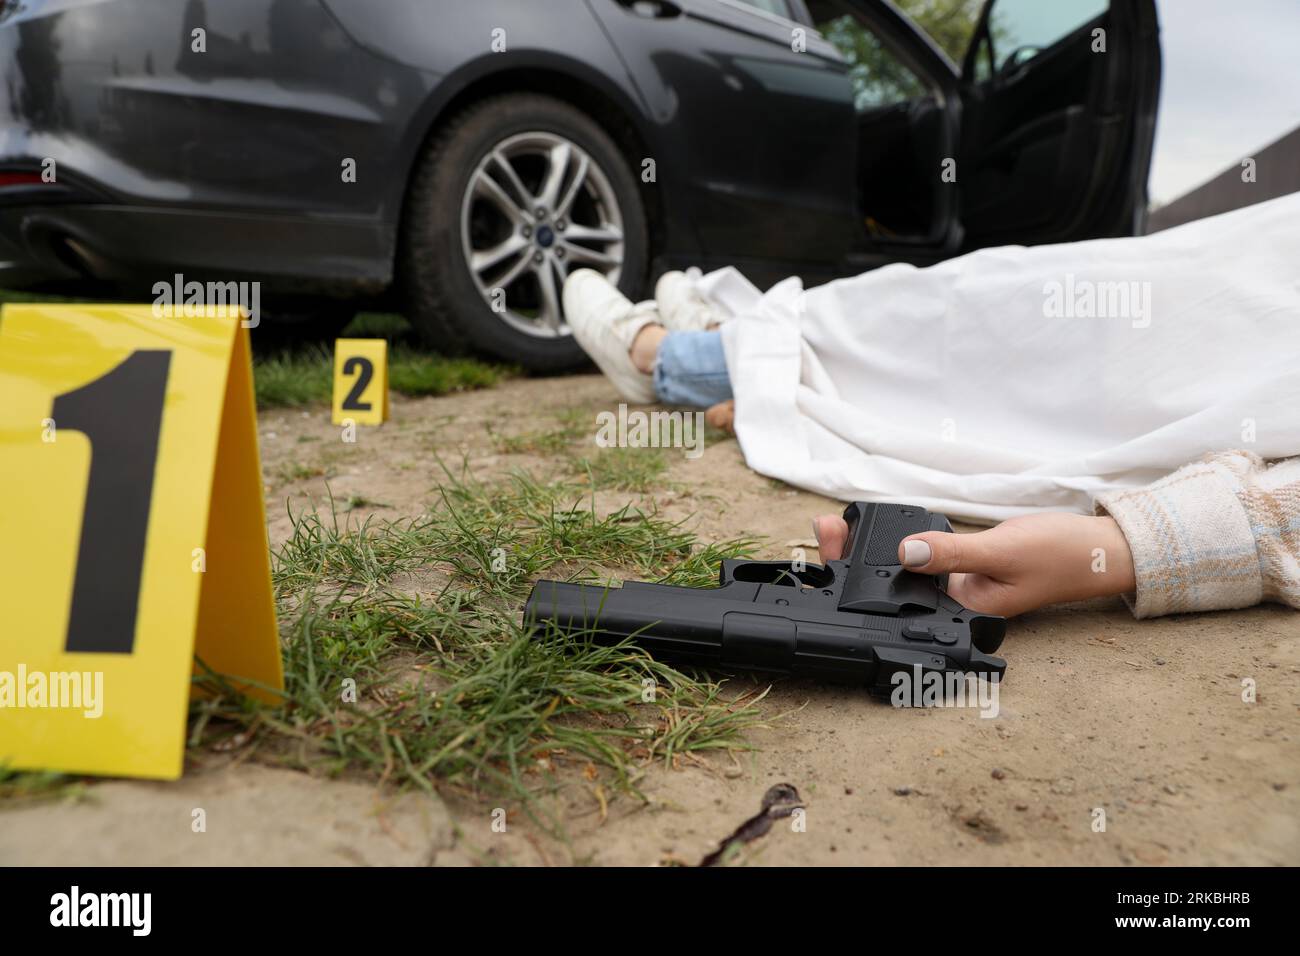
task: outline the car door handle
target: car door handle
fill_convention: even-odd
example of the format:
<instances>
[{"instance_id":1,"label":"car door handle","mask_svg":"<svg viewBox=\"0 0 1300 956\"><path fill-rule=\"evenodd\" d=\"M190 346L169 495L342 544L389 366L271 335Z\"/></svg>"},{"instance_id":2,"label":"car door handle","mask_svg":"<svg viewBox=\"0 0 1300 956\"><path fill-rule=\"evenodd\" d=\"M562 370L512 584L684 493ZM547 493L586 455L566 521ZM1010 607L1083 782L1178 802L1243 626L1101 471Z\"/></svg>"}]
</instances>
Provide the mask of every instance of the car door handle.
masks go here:
<instances>
[{"instance_id":1,"label":"car door handle","mask_svg":"<svg viewBox=\"0 0 1300 956\"><path fill-rule=\"evenodd\" d=\"M621 7L638 16L648 19L665 19L678 17L682 15L682 8L669 0L615 0Z\"/></svg>"}]
</instances>

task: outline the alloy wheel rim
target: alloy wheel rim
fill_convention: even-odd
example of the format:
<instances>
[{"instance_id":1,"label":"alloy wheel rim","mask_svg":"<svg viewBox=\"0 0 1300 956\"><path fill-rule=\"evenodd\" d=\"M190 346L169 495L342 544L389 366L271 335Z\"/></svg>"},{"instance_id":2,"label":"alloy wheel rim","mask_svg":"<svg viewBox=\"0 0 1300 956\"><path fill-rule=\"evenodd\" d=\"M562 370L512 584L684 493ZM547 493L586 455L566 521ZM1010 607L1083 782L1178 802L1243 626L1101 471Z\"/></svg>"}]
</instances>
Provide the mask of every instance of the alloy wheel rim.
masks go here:
<instances>
[{"instance_id":1,"label":"alloy wheel rim","mask_svg":"<svg viewBox=\"0 0 1300 956\"><path fill-rule=\"evenodd\" d=\"M511 135L486 152L467 180L461 208L461 234L464 257L472 278L489 309L514 329L539 338L558 338L570 334L562 312L562 286L569 272L579 268L595 269L617 285L623 264L625 239L622 215L609 179L590 154L567 138L551 132L535 131Z\"/></svg>"}]
</instances>

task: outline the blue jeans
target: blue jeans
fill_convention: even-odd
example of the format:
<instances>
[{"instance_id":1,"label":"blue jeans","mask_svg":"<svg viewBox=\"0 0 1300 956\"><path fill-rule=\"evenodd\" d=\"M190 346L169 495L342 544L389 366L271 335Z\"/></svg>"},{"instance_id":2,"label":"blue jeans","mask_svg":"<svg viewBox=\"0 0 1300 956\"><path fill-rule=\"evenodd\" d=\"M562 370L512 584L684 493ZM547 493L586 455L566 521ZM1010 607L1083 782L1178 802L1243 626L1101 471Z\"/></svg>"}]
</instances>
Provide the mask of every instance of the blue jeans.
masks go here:
<instances>
[{"instance_id":1,"label":"blue jeans","mask_svg":"<svg viewBox=\"0 0 1300 956\"><path fill-rule=\"evenodd\" d=\"M720 334L715 331L672 331L660 343L653 374L654 387L659 399L666 404L705 408L733 398Z\"/></svg>"}]
</instances>

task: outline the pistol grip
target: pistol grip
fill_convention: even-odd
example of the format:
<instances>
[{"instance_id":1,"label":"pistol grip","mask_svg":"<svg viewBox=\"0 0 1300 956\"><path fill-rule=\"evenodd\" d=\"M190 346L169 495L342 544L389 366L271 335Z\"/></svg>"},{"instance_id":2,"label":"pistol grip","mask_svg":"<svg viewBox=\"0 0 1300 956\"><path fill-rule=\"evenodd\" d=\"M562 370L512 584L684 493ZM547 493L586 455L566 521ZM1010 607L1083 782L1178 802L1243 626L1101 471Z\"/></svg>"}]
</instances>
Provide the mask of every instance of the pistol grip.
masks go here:
<instances>
[{"instance_id":1,"label":"pistol grip","mask_svg":"<svg viewBox=\"0 0 1300 956\"><path fill-rule=\"evenodd\" d=\"M904 570L898 558L899 541L910 535L933 530L950 532L952 528L945 516L933 514L918 506L856 502L845 508L844 517L849 526L845 580L838 606L840 610L897 615L909 607L927 611L937 611L947 578L917 574Z\"/></svg>"}]
</instances>

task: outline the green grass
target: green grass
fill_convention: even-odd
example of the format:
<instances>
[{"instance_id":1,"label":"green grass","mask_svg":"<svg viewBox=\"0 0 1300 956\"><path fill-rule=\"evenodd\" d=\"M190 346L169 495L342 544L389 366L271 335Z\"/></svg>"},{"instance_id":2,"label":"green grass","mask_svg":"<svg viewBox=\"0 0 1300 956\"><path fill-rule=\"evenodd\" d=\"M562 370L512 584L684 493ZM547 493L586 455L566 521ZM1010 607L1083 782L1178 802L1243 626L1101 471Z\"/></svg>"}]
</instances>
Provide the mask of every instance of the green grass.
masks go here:
<instances>
[{"instance_id":1,"label":"green grass","mask_svg":"<svg viewBox=\"0 0 1300 956\"><path fill-rule=\"evenodd\" d=\"M86 788L85 780L75 775L44 771L31 772L10 770L0 767L0 801L30 801L60 799L77 799L84 795Z\"/></svg>"},{"instance_id":2,"label":"green grass","mask_svg":"<svg viewBox=\"0 0 1300 956\"><path fill-rule=\"evenodd\" d=\"M567 454L577 442L594 434L594 418L589 409L581 406L560 411L556 416L555 427L510 435L500 434L492 426L488 426L488 432L499 454L525 454L546 455Z\"/></svg>"},{"instance_id":3,"label":"green grass","mask_svg":"<svg viewBox=\"0 0 1300 956\"><path fill-rule=\"evenodd\" d=\"M414 340L413 331L407 319L401 315L395 313L359 312L342 332L343 337L364 338L386 338L393 342Z\"/></svg>"},{"instance_id":4,"label":"green grass","mask_svg":"<svg viewBox=\"0 0 1300 956\"><path fill-rule=\"evenodd\" d=\"M531 809L533 796L556 784L556 771L593 765L614 791L633 792L646 763L676 760L685 754L745 746L744 732L758 723L757 697L740 698L705 676L682 673L645 655L630 643L609 647L548 632L530 636L520 625L521 602L537 577L603 582L614 576L693 586L713 585L721 558L751 552L755 542L742 539L704 546L680 524L630 506L600 515L572 484L539 482L519 472L503 483L485 484L448 474L438 506L416 518L347 524L337 513L304 512L293 516L293 534L274 554L274 579L283 638L287 704L271 709L223 689L215 677L200 680L216 696L194 704L190 745L204 748L253 729L261 758L326 773L348 773L427 788L437 784L520 799ZM346 679L356 681L357 703L341 699ZM654 703L641 702L646 678L657 689Z\"/></svg>"},{"instance_id":5,"label":"green grass","mask_svg":"<svg viewBox=\"0 0 1300 956\"><path fill-rule=\"evenodd\" d=\"M599 450L591 456L575 458L572 465L577 472L587 474L593 486L597 488L645 493L664 485L664 476L668 467L667 450L659 448L637 447L616 447Z\"/></svg>"},{"instance_id":6,"label":"green grass","mask_svg":"<svg viewBox=\"0 0 1300 956\"><path fill-rule=\"evenodd\" d=\"M554 427L510 435L499 434L489 426L489 433L499 454L527 454L560 458L574 477L586 477L595 489L646 493L664 486L672 450L652 447L627 447L597 448L594 443L597 424L589 408L576 407L559 411Z\"/></svg>"},{"instance_id":7,"label":"green grass","mask_svg":"<svg viewBox=\"0 0 1300 956\"><path fill-rule=\"evenodd\" d=\"M330 403L333 383L333 347L319 344L299 349L256 357L254 361L254 383L259 408L297 407ZM490 387L516 372L508 367L490 364L471 358L453 358L420 351L414 347L397 344L391 347L389 357L389 385L394 391L410 396L437 395Z\"/></svg>"},{"instance_id":8,"label":"green grass","mask_svg":"<svg viewBox=\"0 0 1300 956\"><path fill-rule=\"evenodd\" d=\"M351 321L341 335L352 338L386 338L389 342L388 370L390 389L408 396L433 396L494 386L504 378L518 373L518 369L468 358L449 357L429 352L420 347L408 321L402 315L391 313L361 312ZM259 407L296 407L317 403L328 403L331 399L333 351L332 344L321 344L255 359L254 370Z\"/></svg>"},{"instance_id":9,"label":"green grass","mask_svg":"<svg viewBox=\"0 0 1300 956\"><path fill-rule=\"evenodd\" d=\"M513 369L468 358L449 358L399 347L394 352L389 364L390 387L407 396L435 395L492 387L504 378L515 373Z\"/></svg>"},{"instance_id":10,"label":"green grass","mask_svg":"<svg viewBox=\"0 0 1300 956\"><path fill-rule=\"evenodd\" d=\"M297 407L330 402L332 389L332 353L322 345L294 352L285 352L254 359L254 384L258 408L283 407Z\"/></svg>"},{"instance_id":11,"label":"green grass","mask_svg":"<svg viewBox=\"0 0 1300 956\"><path fill-rule=\"evenodd\" d=\"M275 477L282 483L300 481L318 477L327 477L330 473L324 465L309 465L298 462L288 462L280 465L275 472Z\"/></svg>"}]
</instances>

